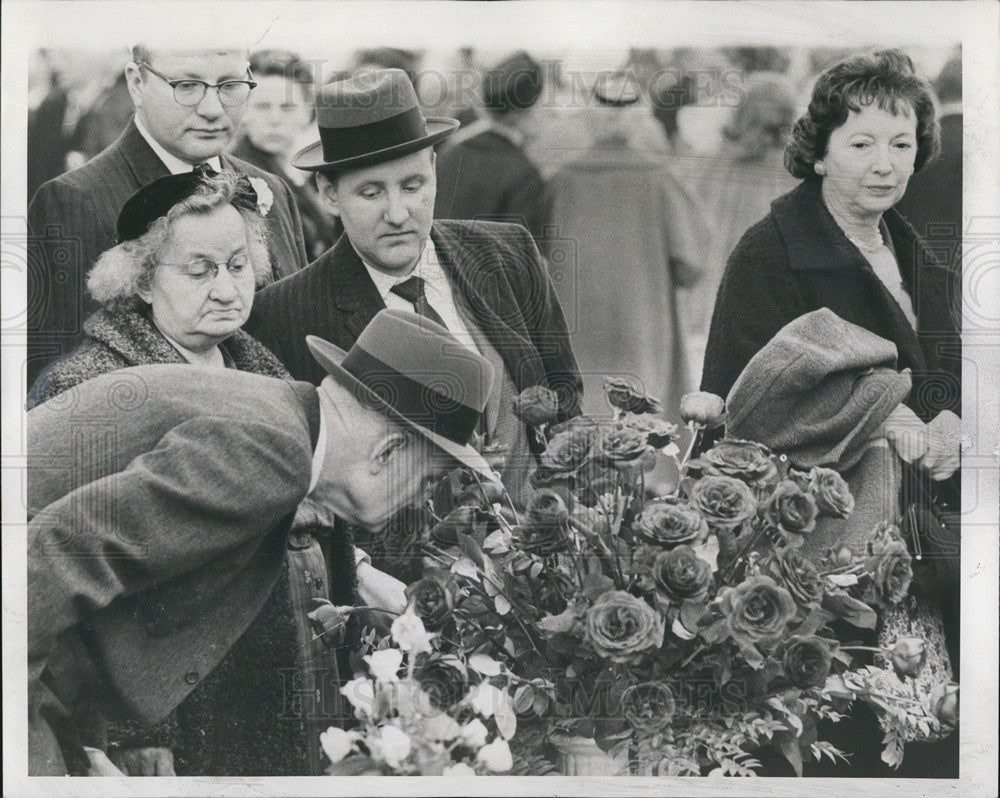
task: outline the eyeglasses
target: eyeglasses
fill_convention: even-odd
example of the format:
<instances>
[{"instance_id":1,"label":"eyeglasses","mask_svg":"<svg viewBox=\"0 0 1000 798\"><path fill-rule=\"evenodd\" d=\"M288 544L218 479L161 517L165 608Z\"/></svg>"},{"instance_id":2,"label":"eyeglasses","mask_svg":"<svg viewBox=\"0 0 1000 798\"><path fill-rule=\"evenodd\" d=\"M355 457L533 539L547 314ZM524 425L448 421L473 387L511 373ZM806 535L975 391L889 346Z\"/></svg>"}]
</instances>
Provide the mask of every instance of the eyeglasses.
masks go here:
<instances>
[{"instance_id":1,"label":"eyeglasses","mask_svg":"<svg viewBox=\"0 0 1000 798\"><path fill-rule=\"evenodd\" d=\"M184 275L198 281L207 280L213 280L218 276L220 266L224 266L232 277L236 277L249 272L252 268L249 257L244 254L236 254L227 262L217 263L206 257L198 258L187 263L171 263L161 262L161 265L170 265L177 269Z\"/></svg>"},{"instance_id":2,"label":"eyeglasses","mask_svg":"<svg viewBox=\"0 0 1000 798\"><path fill-rule=\"evenodd\" d=\"M238 106L244 104L248 100L251 90L256 87L257 83L251 80L245 81L240 80L226 81L219 84L209 84L200 80L190 79L172 80L156 70L147 62L142 61L138 65L165 81L173 90L174 98L177 103L186 106L196 106L201 102L209 88L216 89L221 104L225 106Z\"/></svg>"}]
</instances>

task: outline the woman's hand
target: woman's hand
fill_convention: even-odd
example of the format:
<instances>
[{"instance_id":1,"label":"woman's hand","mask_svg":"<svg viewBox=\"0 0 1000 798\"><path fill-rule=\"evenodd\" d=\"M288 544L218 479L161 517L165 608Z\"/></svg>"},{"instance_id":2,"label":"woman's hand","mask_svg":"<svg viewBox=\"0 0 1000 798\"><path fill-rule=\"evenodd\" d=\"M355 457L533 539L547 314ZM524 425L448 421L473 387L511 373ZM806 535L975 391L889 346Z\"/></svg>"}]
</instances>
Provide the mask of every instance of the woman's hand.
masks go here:
<instances>
[{"instance_id":1,"label":"woman's hand","mask_svg":"<svg viewBox=\"0 0 1000 798\"><path fill-rule=\"evenodd\" d=\"M117 763L122 769L123 775L132 776L175 776L173 754L171 748L157 747L145 747L141 748L130 748L122 750L116 756Z\"/></svg>"}]
</instances>

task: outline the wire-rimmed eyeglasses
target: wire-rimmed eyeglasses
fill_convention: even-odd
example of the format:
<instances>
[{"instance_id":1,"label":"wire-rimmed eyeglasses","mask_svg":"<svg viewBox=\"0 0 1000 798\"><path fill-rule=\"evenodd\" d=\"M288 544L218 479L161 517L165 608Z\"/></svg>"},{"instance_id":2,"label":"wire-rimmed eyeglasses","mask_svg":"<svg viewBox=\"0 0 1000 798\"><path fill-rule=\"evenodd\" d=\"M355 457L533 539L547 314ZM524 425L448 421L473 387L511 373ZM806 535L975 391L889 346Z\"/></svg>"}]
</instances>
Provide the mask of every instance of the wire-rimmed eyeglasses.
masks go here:
<instances>
[{"instance_id":1,"label":"wire-rimmed eyeglasses","mask_svg":"<svg viewBox=\"0 0 1000 798\"><path fill-rule=\"evenodd\" d=\"M221 104L225 106L238 106L244 104L248 100L251 90L256 87L257 83L251 80L231 80L216 84L209 84L204 81L188 78L175 80L169 78L156 70L146 61L139 61L138 66L144 68L170 85L173 91L175 101L184 106L196 106L201 102L210 87L216 90Z\"/></svg>"}]
</instances>

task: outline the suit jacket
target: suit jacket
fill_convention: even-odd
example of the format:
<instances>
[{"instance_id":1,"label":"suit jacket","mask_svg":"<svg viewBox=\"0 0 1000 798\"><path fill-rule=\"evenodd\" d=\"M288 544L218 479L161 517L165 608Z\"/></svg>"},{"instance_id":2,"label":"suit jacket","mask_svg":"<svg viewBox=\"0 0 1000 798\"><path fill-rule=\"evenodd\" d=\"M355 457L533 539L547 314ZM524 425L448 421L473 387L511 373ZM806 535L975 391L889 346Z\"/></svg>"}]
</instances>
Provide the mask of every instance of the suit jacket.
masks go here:
<instances>
[{"instance_id":1,"label":"suit jacket","mask_svg":"<svg viewBox=\"0 0 1000 798\"><path fill-rule=\"evenodd\" d=\"M941 135L941 155L911 177L904 196L895 207L900 213L937 252L945 252L956 258L962 235L963 117L962 113L951 113L940 117Z\"/></svg>"},{"instance_id":2,"label":"suit jacket","mask_svg":"<svg viewBox=\"0 0 1000 798\"><path fill-rule=\"evenodd\" d=\"M116 243L116 219L125 201L142 186L170 173L140 133L132 120L117 141L85 165L45 183L37 191L28 208L29 254L32 264L28 277L28 383L29 387L47 363L70 351L81 341L83 320L98 308L85 291L86 274L99 255ZM287 185L282 180L230 155L221 155L222 167L267 180L275 199L268 216L269 249L275 280L296 271L307 263L300 216Z\"/></svg>"},{"instance_id":3,"label":"suit jacket","mask_svg":"<svg viewBox=\"0 0 1000 798\"><path fill-rule=\"evenodd\" d=\"M579 412L581 383L579 372L571 349L563 313L535 245L525 229L520 226L486 222L439 221L432 226L431 236L454 287L463 295L482 332L500 355L518 390L541 383L560 393L560 410L565 417ZM327 375L309 353L304 337L312 333L347 350L378 311L386 305L348 238L345 234L331 250L301 271L258 292L246 330L276 354L294 378L318 383Z\"/></svg>"},{"instance_id":4,"label":"suit jacket","mask_svg":"<svg viewBox=\"0 0 1000 798\"><path fill-rule=\"evenodd\" d=\"M73 737L73 712L83 705L96 706L103 715L154 723L168 715L217 664L259 613L281 574L286 538L296 508L308 490L319 425L318 400L313 386L231 370L204 370L203 379L192 379L191 366L153 365L124 369L83 382L59 400L48 402L28 412L28 561L29 771L36 776L66 772L56 739Z\"/></svg>"},{"instance_id":5,"label":"suit jacket","mask_svg":"<svg viewBox=\"0 0 1000 798\"><path fill-rule=\"evenodd\" d=\"M541 242L547 217L546 186L539 171L521 148L500 133L488 129L478 134L444 145L438 154L436 170L437 188L434 218L496 221L517 223L527 228L537 242Z\"/></svg>"}]
</instances>

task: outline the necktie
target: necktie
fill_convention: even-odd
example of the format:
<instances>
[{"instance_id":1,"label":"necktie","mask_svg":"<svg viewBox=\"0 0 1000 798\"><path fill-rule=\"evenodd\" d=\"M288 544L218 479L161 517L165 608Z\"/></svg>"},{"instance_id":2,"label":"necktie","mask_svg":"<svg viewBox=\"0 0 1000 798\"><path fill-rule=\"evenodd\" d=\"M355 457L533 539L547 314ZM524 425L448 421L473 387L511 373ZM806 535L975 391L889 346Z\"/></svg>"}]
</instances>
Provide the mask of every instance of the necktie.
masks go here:
<instances>
[{"instance_id":1,"label":"necktie","mask_svg":"<svg viewBox=\"0 0 1000 798\"><path fill-rule=\"evenodd\" d=\"M391 292L403 298L412 304L416 313L448 329L445 322L429 303L426 298L424 291L424 280L417 276L412 276L406 280L391 287Z\"/></svg>"}]
</instances>

